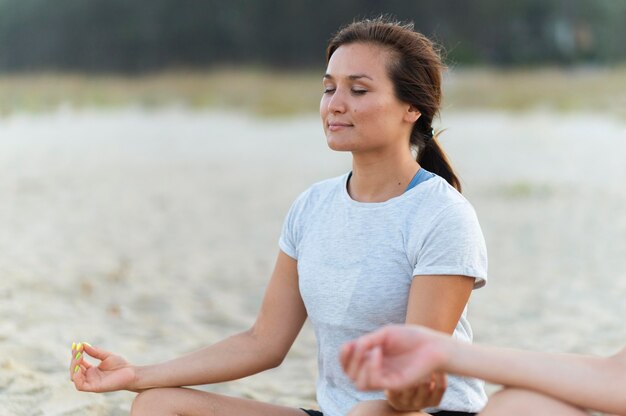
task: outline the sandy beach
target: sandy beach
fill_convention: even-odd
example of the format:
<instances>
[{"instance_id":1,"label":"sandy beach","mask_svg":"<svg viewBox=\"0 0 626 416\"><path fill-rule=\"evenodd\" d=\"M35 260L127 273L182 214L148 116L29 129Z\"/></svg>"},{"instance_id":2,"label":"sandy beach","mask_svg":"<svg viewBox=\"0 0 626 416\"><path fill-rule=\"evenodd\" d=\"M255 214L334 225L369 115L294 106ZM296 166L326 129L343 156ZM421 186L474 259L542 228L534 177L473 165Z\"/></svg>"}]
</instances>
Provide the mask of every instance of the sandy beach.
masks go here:
<instances>
[{"instance_id":1,"label":"sandy beach","mask_svg":"<svg viewBox=\"0 0 626 416\"><path fill-rule=\"evenodd\" d=\"M349 171L351 157L328 150L317 115L280 119L262 119L243 114L189 110L175 107L151 111L135 108L101 111L64 109L43 115L18 114L0 119L0 416L128 415L133 393L92 394L75 392L67 371L72 341L86 341L122 355L137 365L162 361L199 348L252 325L278 250L277 242L283 218L295 197L314 182ZM617 117L583 114L476 112L445 112L438 125L447 129L440 140L462 178L465 194L476 209L487 242L490 264L490 282L472 295L470 311L476 342L540 350L610 354L626 344L626 193L626 123ZM299 407L315 406L316 346L311 329L306 327L280 368L236 382L202 387L208 390Z\"/></svg>"}]
</instances>

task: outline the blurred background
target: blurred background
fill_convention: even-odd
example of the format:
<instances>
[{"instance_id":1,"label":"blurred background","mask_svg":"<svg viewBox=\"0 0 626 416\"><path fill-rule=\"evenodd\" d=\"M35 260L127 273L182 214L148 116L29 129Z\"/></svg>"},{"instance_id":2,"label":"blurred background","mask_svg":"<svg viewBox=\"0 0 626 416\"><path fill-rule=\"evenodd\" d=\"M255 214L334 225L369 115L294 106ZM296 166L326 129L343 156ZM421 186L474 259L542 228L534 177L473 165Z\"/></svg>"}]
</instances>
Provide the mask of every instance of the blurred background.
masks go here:
<instances>
[{"instance_id":1,"label":"blurred background","mask_svg":"<svg viewBox=\"0 0 626 416\"><path fill-rule=\"evenodd\" d=\"M446 129L439 138L461 178L465 195L477 210L490 255L490 282L472 295L469 312L477 342L547 351L611 354L626 344L626 187L626 0L488 0L340 1L234 0L230 2L177 0L0 0L0 415L126 415L134 396L126 391L101 395L74 392L66 370L71 342L86 341L123 355L137 365L162 361L206 345L252 325L275 259L282 221L293 200L312 183L350 170L350 155L328 151L318 115L326 42L339 27L356 19L388 14L408 22L440 44L448 68L444 77L444 104L435 128ZM316 341L307 325L281 367L240 381L200 388L298 407L315 407Z\"/></svg>"},{"instance_id":2,"label":"blurred background","mask_svg":"<svg viewBox=\"0 0 626 416\"><path fill-rule=\"evenodd\" d=\"M225 106L251 109L268 115L315 111L326 42L339 27L355 19L388 13L404 21L414 21L415 27L441 45L447 63L460 82L448 85L449 102L464 106L523 108L541 103L559 107L623 111L624 71L626 28L626 2L619 0L521 0L511 3L489 0L431 0L409 1L352 0L340 1L235 0L231 2L179 0L88 0L0 0L0 85L0 112L6 113L18 110L46 110L65 102L75 106L105 106L135 103L150 106L178 101L194 107Z\"/></svg>"}]
</instances>

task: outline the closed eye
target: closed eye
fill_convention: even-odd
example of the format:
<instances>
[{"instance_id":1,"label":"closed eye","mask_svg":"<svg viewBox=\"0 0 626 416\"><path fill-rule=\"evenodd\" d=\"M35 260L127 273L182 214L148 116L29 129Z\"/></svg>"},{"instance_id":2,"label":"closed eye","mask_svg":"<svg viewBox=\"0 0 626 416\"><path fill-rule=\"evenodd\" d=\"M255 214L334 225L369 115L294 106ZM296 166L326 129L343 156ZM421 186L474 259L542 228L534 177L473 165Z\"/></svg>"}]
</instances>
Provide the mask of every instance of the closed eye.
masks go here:
<instances>
[{"instance_id":1,"label":"closed eye","mask_svg":"<svg viewBox=\"0 0 626 416\"><path fill-rule=\"evenodd\" d=\"M368 91L369 90L359 89L351 89L351 93L354 95L363 95L367 93ZM323 91L324 94L331 94L335 92L336 90L336 88L325 88Z\"/></svg>"}]
</instances>

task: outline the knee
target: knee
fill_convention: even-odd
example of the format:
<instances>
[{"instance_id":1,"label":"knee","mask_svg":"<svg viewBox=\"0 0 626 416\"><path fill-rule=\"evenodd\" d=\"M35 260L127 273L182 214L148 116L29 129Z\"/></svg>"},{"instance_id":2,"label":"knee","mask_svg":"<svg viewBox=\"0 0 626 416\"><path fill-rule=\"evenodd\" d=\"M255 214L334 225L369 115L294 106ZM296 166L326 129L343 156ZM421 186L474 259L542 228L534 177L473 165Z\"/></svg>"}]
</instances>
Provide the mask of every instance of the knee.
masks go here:
<instances>
[{"instance_id":1,"label":"knee","mask_svg":"<svg viewBox=\"0 0 626 416\"><path fill-rule=\"evenodd\" d=\"M163 388L156 388L143 391L136 396L131 407L131 416L136 416L175 415L175 413L170 412L169 406L170 402L167 398L171 389Z\"/></svg>"},{"instance_id":2,"label":"knee","mask_svg":"<svg viewBox=\"0 0 626 416\"><path fill-rule=\"evenodd\" d=\"M393 411L392 410L385 401L380 401L363 401L358 403L353 407L350 410L347 414L347 416L361 416L382 415L386 415Z\"/></svg>"},{"instance_id":3,"label":"knee","mask_svg":"<svg viewBox=\"0 0 626 416\"><path fill-rule=\"evenodd\" d=\"M367 409L367 402L360 402L353 406L349 411L346 416L362 416L367 414L366 407Z\"/></svg>"},{"instance_id":4,"label":"knee","mask_svg":"<svg viewBox=\"0 0 626 416\"><path fill-rule=\"evenodd\" d=\"M481 413L481 416L487 416L491 414L501 414L503 411L512 416L518 414L527 414L529 403L528 396L530 392L521 389L513 388L505 388L490 396L487 406Z\"/></svg>"},{"instance_id":5,"label":"knee","mask_svg":"<svg viewBox=\"0 0 626 416\"><path fill-rule=\"evenodd\" d=\"M515 388L505 388L491 396L487 405L481 413L481 416L488 416L505 414L509 416L524 415L532 414L535 415L551 415L555 414L576 416L587 415L581 410L567 404L541 394L527 390Z\"/></svg>"}]
</instances>

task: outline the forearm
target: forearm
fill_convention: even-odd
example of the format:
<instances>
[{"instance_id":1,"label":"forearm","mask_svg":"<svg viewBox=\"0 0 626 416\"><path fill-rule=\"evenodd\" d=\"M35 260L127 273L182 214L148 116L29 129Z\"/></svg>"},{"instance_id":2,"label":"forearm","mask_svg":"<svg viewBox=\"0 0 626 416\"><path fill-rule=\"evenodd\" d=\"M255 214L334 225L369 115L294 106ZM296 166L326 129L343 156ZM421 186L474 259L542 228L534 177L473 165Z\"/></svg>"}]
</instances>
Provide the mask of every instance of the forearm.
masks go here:
<instances>
[{"instance_id":1,"label":"forearm","mask_svg":"<svg viewBox=\"0 0 626 416\"><path fill-rule=\"evenodd\" d=\"M444 370L451 373L479 378L492 383L521 388L540 392L579 407L593 409L616 414L626 414L626 363L623 356L605 358L573 355L569 354L553 354L473 345L452 341L449 361Z\"/></svg>"},{"instance_id":2,"label":"forearm","mask_svg":"<svg viewBox=\"0 0 626 416\"><path fill-rule=\"evenodd\" d=\"M158 387L174 387L207 384L229 381L245 377L277 366L282 360L267 341L259 338L252 329L228 338L215 344L179 358L155 365L142 366L136 367L136 377L135 381L129 390L141 390Z\"/></svg>"}]
</instances>

